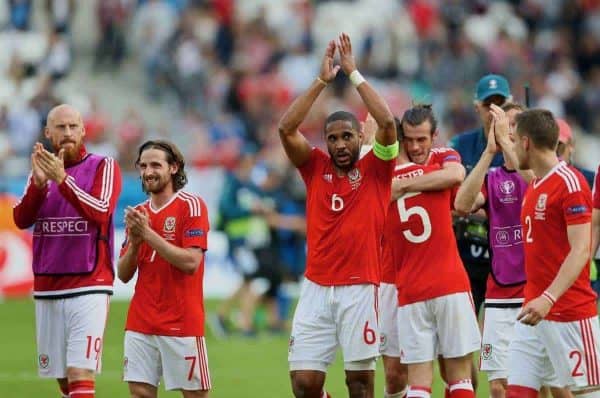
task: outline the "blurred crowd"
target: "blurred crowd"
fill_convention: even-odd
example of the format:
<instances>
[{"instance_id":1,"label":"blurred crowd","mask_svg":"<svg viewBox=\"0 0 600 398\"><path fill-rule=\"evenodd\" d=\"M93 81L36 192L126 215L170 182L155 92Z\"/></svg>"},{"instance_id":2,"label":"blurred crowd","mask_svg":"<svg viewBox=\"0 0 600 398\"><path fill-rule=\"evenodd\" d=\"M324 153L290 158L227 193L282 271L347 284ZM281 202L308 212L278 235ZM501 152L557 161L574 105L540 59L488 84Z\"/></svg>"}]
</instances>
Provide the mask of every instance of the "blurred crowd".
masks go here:
<instances>
[{"instance_id":1,"label":"blurred crowd","mask_svg":"<svg viewBox=\"0 0 600 398\"><path fill-rule=\"evenodd\" d=\"M26 175L32 144L40 139L48 110L67 99L59 90L82 58L90 58L89 80L106 73L116 77L131 63L143 78L138 91L149 105L168 105L169 117L158 125L148 125L146 106L129 106L118 118L102 106L111 100L79 88L79 94L87 98L78 103L85 116L87 149L116 157L124 170L134 171L135 149L145 138L158 135L176 142L193 168L222 167L227 171L219 213L219 227L229 235L232 255L243 269L245 258L236 252L237 233L258 239L243 244L260 257L259 248L281 249L280 241L290 239L289 250L279 253L288 268L276 279L295 278L302 273L302 265L294 261L304 248L293 240L304 233L288 216L302 215L303 185L286 160L277 135L277 123L286 106L316 78L325 44L344 30L351 36L359 69L388 101L393 112L399 115L413 102L431 103L440 122L440 146L454 135L479 125L473 102L476 81L488 72L507 76L515 99L524 103L524 85L531 87L531 106L543 107L568 120L576 136L585 141L585 149L574 155L576 162L595 170L600 158L595 151L600 143L600 68L600 0L171 0L99 0L84 3L73 0L43 0L43 25L33 23L32 13L42 0L4 0L0 2L0 148L0 175ZM321 96L301 129L313 144L321 147L322 124L327 114L340 109L352 110L362 119L365 115L362 102L341 71L331 87ZM94 26L84 26L97 31L93 49L73 46L77 32L74 22L82 8L93 4ZM258 215L265 225L258 227L251 219ZM128 96L126 90L113 95Z\"/></svg>"}]
</instances>

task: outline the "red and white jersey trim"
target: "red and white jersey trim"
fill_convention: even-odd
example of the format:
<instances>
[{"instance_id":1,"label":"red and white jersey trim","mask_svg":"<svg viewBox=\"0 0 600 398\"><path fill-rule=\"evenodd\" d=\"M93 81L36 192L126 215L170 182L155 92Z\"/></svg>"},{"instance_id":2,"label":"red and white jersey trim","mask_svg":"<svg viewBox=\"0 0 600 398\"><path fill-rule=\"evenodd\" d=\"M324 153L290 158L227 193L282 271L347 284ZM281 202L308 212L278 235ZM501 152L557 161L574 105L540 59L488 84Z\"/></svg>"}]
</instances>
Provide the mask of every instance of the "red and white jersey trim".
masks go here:
<instances>
[{"instance_id":1,"label":"red and white jersey trim","mask_svg":"<svg viewBox=\"0 0 600 398\"><path fill-rule=\"evenodd\" d=\"M110 292L112 295L113 289L112 285L95 285L93 286L88 286L69 289L58 290L44 291L34 291L33 293L34 297L49 297L58 296L82 294L83 293L100 291L104 293L105 292Z\"/></svg>"},{"instance_id":2,"label":"red and white jersey trim","mask_svg":"<svg viewBox=\"0 0 600 398\"><path fill-rule=\"evenodd\" d=\"M72 176L68 175L65 181L66 185L70 188L81 202L86 204L99 212L104 213L109 212L110 201L113 191L114 163L113 158L105 158L104 167L102 173L102 184L100 198L96 198L79 187Z\"/></svg>"},{"instance_id":3,"label":"red and white jersey trim","mask_svg":"<svg viewBox=\"0 0 600 398\"><path fill-rule=\"evenodd\" d=\"M190 217L201 217L201 206L199 198L187 192L183 191L179 191L178 194L182 200L184 200L188 204L190 211Z\"/></svg>"}]
</instances>

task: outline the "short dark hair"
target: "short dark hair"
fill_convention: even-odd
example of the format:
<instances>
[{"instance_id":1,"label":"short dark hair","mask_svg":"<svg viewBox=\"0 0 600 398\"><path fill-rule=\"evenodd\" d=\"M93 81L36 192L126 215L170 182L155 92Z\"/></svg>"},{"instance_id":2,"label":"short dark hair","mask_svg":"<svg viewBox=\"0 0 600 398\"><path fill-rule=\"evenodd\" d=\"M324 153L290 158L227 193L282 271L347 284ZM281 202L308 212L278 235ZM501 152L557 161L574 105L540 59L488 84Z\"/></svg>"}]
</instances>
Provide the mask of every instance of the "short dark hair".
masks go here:
<instances>
[{"instance_id":1,"label":"short dark hair","mask_svg":"<svg viewBox=\"0 0 600 398\"><path fill-rule=\"evenodd\" d=\"M396 130L397 140L400 141L402 140L402 123L400 119L396 116L394 116L395 130Z\"/></svg>"},{"instance_id":2,"label":"short dark hair","mask_svg":"<svg viewBox=\"0 0 600 398\"><path fill-rule=\"evenodd\" d=\"M172 177L173 187L174 191L178 191L184 187L187 183L187 176L185 170L185 161L183 156L175 144L165 140L148 140L139 147L137 160L134 165L138 166L140 161L141 155L145 150L152 149L157 149L163 151L166 155L166 160L169 165L176 164L178 168L177 172Z\"/></svg>"},{"instance_id":3,"label":"short dark hair","mask_svg":"<svg viewBox=\"0 0 600 398\"><path fill-rule=\"evenodd\" d=\"M432 136L437 128L437 121L433 113L432 106L431 104L416 104L404 112L401 120L400 129L400 138L404 138L404 130L403 126L405 122L406 123L411 126L417 126L425 122L425 121L429 121L431 126L430 132Z\"/></svg>"},{"instance_id":4,"label":"short dark hair","mask_svg":"<svg viewBox=\"0 0 600 398\"><path fill-rule=\"evenodd\" d=\"M508 112L512 110L518 110L522 112L526 110L527 108L523 105L517 102L507 102L500 108L506 112Z\"/></svg>"},{"instance_id":5,"label":"short dark hair","mask_svg":"<svg viewBox=\"0 0 600 398\"><path fill-rule=\"evenodd\" d=\"M324 126L324 132L325 132L328 124L337 121L348 121L352 123L352 128L358 132L361 132L360 124L354 114L346 111L336 111L329 115L325 121Z\"/></svg>"},{"instance_id":6,"label":"short dark hair","mask_svg":"<svg viewBox=\"0 0 600 398\"><path fill-rule=\"evenodd\" d=\"M543 109L530 109L521 113L516 116L517 134L529 137L532 141L535 147L542 149L547 149L555 151L558 143L559 129L558 125L551 111Z\"/></svg>"}]
</instances>

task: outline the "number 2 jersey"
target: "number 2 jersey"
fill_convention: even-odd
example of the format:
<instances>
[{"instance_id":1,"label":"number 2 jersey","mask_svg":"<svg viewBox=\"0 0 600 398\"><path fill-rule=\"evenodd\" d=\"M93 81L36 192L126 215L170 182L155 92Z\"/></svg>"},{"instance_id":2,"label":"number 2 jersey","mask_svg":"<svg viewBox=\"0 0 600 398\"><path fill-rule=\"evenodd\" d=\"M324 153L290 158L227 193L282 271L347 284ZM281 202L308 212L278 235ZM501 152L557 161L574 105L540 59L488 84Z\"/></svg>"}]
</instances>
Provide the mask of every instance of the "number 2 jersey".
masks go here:
<instances>
[{"instance_id":1,"label":"number 2 jersey","mask_svg":"<svg viewBox=\"0 0 600 398\"><path fill-rule=\"evenodd\" d=\"M444 190L408 193L391 203L384 232L384 258L388 261L392 261L396 268L396 284L398 291L398 302L400 306L431 299L455 293L470 291L469 281L458 252L454 235L451 212L452 188ZM411 178L440 169L439 164L423 165L410 163L396 166L394 178Z\"/></svg>"},{"instance_id":2,"label":"number 2 jersey","mask_svg":"<svg viewBox=\"0 0 600 398\"><path fill-rule=\"evenodd\" d=\"M144 242L139 249L137 260L138 270L138 277L129 310L125 329L146 334L168 336L204 336L203 280L204 268L204 257L194 274L189 275L170 264ZM196 247L206 251L209 223L206 205L201 198L183 191L178 191L167 204L158 209L153 209L148 201L135 207L139 210L142 206L147 211L151 228L171 244L184 248ZM128 240L126 240L121 250L121 256L125 254L128 247Z\"/></svg>"},{"instance_id":3,"label":"number 2 jersey","mask_svg":"<svg viewBox=\"0 0 600 398\"><path fill-rule=\"evenodd\" d=\"M305 277L322 286L362 284L367 283L380 284L380 248L384 222L391 194L391 183L395 160L384 161L376 157L372 150L359 160L353 169L343 176L338 176L330 157L320 149L314 148L309 159L299 170L307 188L306 208L307 212L307 263Z\"/></svg>"},{"instance_id":4,"label":"number 2 jersey","mask_svg":"<svg viewBox=\"0 0 600 398\"><path fill-rule=\"evenodd\" d=\"M541 295L552 283L570 250L570 246L567 233L568 226L591 222L592 197L589 187L584 177L575 169L560 161L544 178L532 180L524 197L521 215L525 245L525 267L527 279L525 287L525 303ZM590 254L583 260L586 264L577 279L557 301L545 319L562 322L567 322L586 319L597 315L596 296L590 285L589 270Z\"/></svg>"}]
</instances>

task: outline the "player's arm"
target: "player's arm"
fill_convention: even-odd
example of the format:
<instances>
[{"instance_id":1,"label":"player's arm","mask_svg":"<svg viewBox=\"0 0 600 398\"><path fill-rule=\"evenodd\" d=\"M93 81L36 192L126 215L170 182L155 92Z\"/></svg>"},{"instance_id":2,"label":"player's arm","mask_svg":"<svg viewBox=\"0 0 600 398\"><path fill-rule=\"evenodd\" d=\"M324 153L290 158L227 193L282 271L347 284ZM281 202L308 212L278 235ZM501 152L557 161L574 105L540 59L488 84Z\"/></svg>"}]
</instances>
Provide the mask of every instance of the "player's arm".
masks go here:
<instances>
[{"instance_id":1,"label":"player's arm","mask_svg":"<svg viewBox=\"0 0 600 398\"><path fill-rule=\"evenodd\" d=\"M488 170L498 149L496 143L494 135L494 129L492 125L488 138L486 147L479 160L471 172L460 186L455 199L454 206L455 210L461 215L465 215L477 210L485 203L485 199L481 191Z\"/></svg>"},{"instance_id":2,"label":"player's arm","mask_svg":"<svg viewBox=\"0 0 600 398\"><path fill-rule=\"evenodd\" d=\"M592 220L591 224L592 232L591 255L593 259L597 252L600 245L600 209L594 208L592 212Z\"/></svg>"},{"instance_id":3,"label":"player's arm","mask_svg":"<svg viewBox=\"0 0 600 398\"><path fill-rule=\"evenodd\" d=\"M117 266L117 274L119 279L124 283L129 282L136 272L138 265L138 256L142 241L140 237L134 237L127 231L127 239L125 248L118 261Z\"/></svg>"},{"instance_id":4,"label":"player's arm","mask_svg":"<svg viewBox=\"0 0 600 398\"><path fill-rule=\"evenodd\" d=\"M591 223L568 225L567 230L568 239L571 249L562 264L556 277L546 291L557 299L572 285L580 274L582 270L588 262L590 253L590 235Z\"/></svg>"},{"instance_id":5,"label":"player's arm","mask_svg":"<svg viewBox=\"0 0 600 398\"><path fill-rule=\"evenodd\" d=\"M328 45L323 58L321 69L319 76L311 85L308 90L296 98L284 114L281 119L278 126L279 135L283 146L286 153L291 162L297 167L301 166L309 160L312 147L298 129L310 110L315 101L327 84L334 79L340 67L333 64L333 59L336 47L335 42L331 41Z\"/></svg>"},{"instance_id":6,"label":"player's arm","mask_svg":"<svg viewBox=\"0 0 600 398\"><path fill-rule=\"evenodd\" d=\"M374 153L380 158L384 160L390 160L394 158L398 155L398 146L394 118L387 104L384 100L362 76L357 70L352 51L352 46L348 34L342 33L339 38L340 63L345 74L349 77L362 99L368 111L376 122L378 127L375 134Z\"/></svg>"},{"instance_id":7,"label":"player's arm","mask_svg":"<svg viewBox=\"0 0 600 398\"><path fill-rule=\"evenodd\" d=\"M38 212L43 203L48 191L48 178L40 167L37 154L42 148L41 143L35 143L31 158L31 164L32 168L26 185L24 194L13 208L13 218L15 223L20 229L24 229L28 228L34 224L36 220Z\"/></svg>"},{"instance_id":8,"label":"player's arm","mask_svg":"<svg viewBox=\"0 0 600 398\"><path fill-rule=\"evenodd\" d=\"M437 170L427 174L411 178L403 179L394 179L392 183L392 200L396 200L407 192L417 192L441 190L453 187L459 184L464 180L465 174L464 166L457 162L445 162L441 170Z\"/></svg>"}]
</instances>

